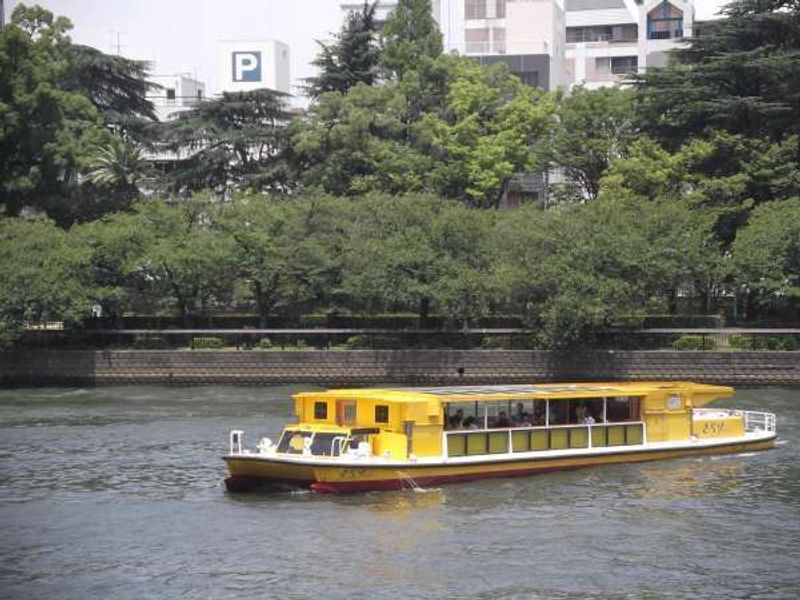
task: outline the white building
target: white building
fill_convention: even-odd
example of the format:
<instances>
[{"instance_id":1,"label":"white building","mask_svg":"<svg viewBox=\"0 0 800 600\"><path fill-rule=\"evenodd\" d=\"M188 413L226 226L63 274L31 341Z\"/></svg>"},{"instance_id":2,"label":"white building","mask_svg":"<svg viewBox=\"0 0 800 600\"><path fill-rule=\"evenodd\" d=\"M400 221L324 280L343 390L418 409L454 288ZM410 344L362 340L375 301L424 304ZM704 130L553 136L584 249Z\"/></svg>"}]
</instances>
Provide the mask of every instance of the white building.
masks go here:
<instances>
[{"instance_id":1,"label":"white building","mask_svg":"<svg viewBox=\"0 0 800 600\"><path fill-rule=\"evenodd\" d=\"M446 48L474 58L483 64L502 62L525 83L552 90L565 84L565 14L563 0L465 0L456 3L464 9L463 28L459 16L455 25L451 24L450 44ZM458 29L463 33L463 45L458 42Z\"/></svg>"},{"instance_id":2,"label":"white building","mask_svg":"<svg viewBox=\"0 0 800 600\"><path fill-rule=\"evenodd\" d=\"M694 8L692 0L566 0L567 11L566 30L566 64L567 78L570 85L585 85L588 89L618 84L627 76L644 70L648 67L661 67L666 65L668 53L682 44L683 38L692 36L694 25Z\"/></svg>"},{"instance_id":3,"label":"white building","mask_svg":"<svg viewBox=\"0 0 800 600\"><path fill-rule=\"evenodd\" d=\"M166 121L173 113L188 109L206 98L206 91L205 84L190 77L186 74L176 74L172 75L154 75L149 77L149 81L160 86L160 88L148 91L147 98L153 103L159 121Z\"/></svg>"},{"instance_id":4,"label":"white building","mask_svg":"<svg viewBox=\"0 0 800 600\"><path fill-rule=\"evenodd\" d=\"M261 88L266 88L290 94L290 53L289 46L277 40L226 40L218 42L219 88L217 92L225 92L248 91Z\"/></svg>"}]
</instances>

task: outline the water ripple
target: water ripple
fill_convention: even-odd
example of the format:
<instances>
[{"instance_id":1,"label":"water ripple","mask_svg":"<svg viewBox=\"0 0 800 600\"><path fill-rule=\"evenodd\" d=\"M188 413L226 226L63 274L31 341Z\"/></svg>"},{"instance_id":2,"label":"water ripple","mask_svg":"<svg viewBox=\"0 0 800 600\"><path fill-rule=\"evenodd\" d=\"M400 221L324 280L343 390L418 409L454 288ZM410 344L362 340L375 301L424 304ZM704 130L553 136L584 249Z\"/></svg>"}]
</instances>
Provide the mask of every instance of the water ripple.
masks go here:
<instances>
[{"instance_id":1,"label":"water ripple","mask_svg":"<svg viewBox=\"0 0 800 600\"><path fill-rule=\"evenodd\" d=\"M800 452L800 391L787 389L746 390L726 405L775 410L782 439L775 451L579 470L526 478L453 485L418 493L412 491L324 497L306 493L237 496L225 494L221 484L228 429L244 427L251 441L263 435L275 436L291 410L286 398L297 388L164 388L143 386L81 390L0 390L0 587L3 597L108 598L325 598L606 599L795 598L800 587Z\"/></svg>"}]
</instances>

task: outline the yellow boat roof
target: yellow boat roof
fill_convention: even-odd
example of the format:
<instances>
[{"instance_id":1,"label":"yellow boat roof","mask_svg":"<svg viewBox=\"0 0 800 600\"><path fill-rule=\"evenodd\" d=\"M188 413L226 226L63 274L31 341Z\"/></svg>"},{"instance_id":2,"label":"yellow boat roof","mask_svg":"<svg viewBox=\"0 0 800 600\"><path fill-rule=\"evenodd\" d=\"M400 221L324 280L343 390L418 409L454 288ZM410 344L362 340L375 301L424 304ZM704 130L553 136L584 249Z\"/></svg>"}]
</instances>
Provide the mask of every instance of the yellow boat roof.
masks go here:
<instances>
[{"instance_id":1,"label":"yellow boat roof","mask_svg":"<svg viewBox=\"0 0 800 600\"><path fill-rule=\"evenodd\" d=\"M559 399L622 396L643 396L659 391L670 390L691 392L710 399L733 395L732 387L685 382L665 381L647 382L557 383L509 385L494 385L382 388L335 389L319 392L298 393L296 397L330 397L340 399L370 399L401 403L428 402L432 400L443 402L542 399Z\"/></svg>"}]
</instances>

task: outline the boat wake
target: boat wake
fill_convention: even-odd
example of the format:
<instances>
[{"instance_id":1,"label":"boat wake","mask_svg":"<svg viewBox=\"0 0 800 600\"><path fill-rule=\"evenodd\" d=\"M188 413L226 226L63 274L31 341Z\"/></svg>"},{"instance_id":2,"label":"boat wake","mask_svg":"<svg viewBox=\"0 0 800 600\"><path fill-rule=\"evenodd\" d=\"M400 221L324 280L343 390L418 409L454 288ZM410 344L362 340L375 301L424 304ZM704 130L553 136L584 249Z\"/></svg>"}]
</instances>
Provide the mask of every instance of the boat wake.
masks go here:
<instances>
[{"instance_id":1,"label":"boat wake","mask_svg":"<svg viewBox=\"0 0 800 600\"><path fill-rule=\"evenodd\" d=\"M425 488L417 483L411 476L404 472L398 471L397 472L398 477L402 483L402 489L406 490L410 490L416 493L421 493L440 492L442 488Z\"/></svg>"}]
</instances>

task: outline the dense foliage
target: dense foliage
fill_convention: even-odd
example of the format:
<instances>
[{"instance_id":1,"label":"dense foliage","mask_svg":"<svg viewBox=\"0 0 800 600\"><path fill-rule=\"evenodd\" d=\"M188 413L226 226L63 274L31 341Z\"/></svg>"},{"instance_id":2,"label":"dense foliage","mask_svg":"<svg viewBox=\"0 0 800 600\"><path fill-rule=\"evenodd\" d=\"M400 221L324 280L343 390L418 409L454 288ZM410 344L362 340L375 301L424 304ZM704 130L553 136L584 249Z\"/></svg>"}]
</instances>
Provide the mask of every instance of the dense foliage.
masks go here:
<instances>
[{"instance_id":1,"label":"dense foliage","mask_svg":"<svg viewBox=\"0 0 800 600\"><path fill-rule=\"evenodd\" d=\"M377 43L378 28L375 18L377 3L370 5L366 1L362 10L349 13L341 31L329 45L319 42L321 54L311 63L320 70L319 75L308 79L306 91L310 97L315 98L326 92L335 92L344 93L359 82L370 86L377 80L380 52Z\"/></svg>"},{"instance_id":2,"label":"dense foliage","mask_svg":"<svg viewBox=\"0 0 800 600\"><path fill-rule=\"evenodd\" d=\"M70 43L68 22L38 7L19 6L0 37L0 223L0 344L13 341L28 321L59 320L78 327L97 303L106 315L175 313L185 319L227 310L257 313L261 319L315 312L366 313L415 312L421 324L435 314L459 328L486 314L514 314L535 328L538 345L559 349L586 343L598 329L630 316L677 312L680 300L708 313L732 302L751 319L784 311L800 297L800 6L793 0L736 0L706 37L693 39L666 68L648 71L627 88L547 92L524 85L502 65L486 68L458 55L444 54L428 0L401 0L381 32L376 31L373 5L350 14L332 43L321 47L318 76L308 82L312 102L307 113L293 118L282 95L266 90L212 97L166 123L155 124L147 100L146 65ZM550 173L546 197L512 210L500 210L520 173ZM177 152L170 168L157 173L151 159L153 152Z\"/></svg>"}]
</instances>

